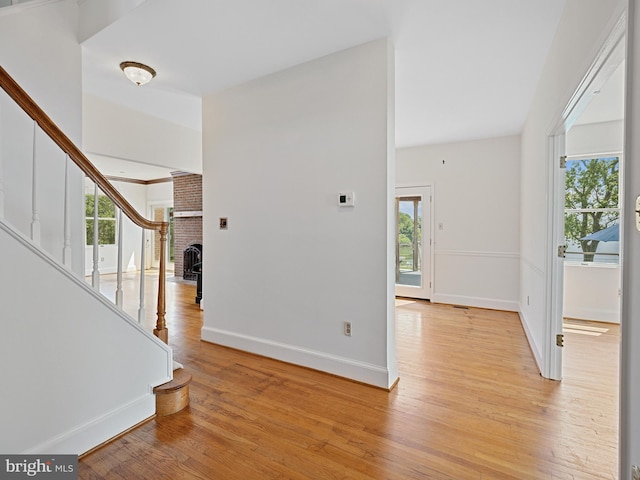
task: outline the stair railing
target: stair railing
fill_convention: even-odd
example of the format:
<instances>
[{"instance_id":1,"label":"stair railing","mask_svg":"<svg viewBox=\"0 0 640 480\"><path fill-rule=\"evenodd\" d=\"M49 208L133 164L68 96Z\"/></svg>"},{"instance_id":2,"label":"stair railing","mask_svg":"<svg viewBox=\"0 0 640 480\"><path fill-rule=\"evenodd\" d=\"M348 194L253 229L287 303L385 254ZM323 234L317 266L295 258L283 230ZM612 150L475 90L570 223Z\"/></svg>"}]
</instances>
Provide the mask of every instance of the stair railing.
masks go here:
<instances>
[{"instance_id":1,"label":"stair railing","mask_svg":"<svg viewBox=\"0 0 640 480\"><path fill-rule=\"evenodd\" d=\"M36 183L37 183L35 154L36 146L36 125L66 154L66 158L74 162L79 168L115 205L123 213L135 224L145 230L158 231L160 238L158 293L156 322L153 333L164 342L168 344L168 331L165 318L166 310L166 250L168 223L148 220L139 214L136 210L105 177L6 71L0 65L0 86L8 95L34 122L33 144L34 158L32 181L32 220L31 224L32 242L39 244L39 214ZM69 200L65 189L65 223L63 264L68 267L70 263L70 253ZM3 174L2 159L0 156L0 207L4 207ZM141 302L144 301L144 284L142 279L141 284ZM68 180L68 160L65 160L65 176ZM144 264L141 263L141 277L144 278ZM144 262L144 233L143 236L143 246L141 254ZM144 313L144 304L141 303L140 312ZM94 250L99 247L94 239ZM4 217L0 209L0 218ZM97 224L93 227L97 232ZM121 262L117 269L121 270ZM116 301L121 303L121 298Z\"/></svg>"}]
</instances>

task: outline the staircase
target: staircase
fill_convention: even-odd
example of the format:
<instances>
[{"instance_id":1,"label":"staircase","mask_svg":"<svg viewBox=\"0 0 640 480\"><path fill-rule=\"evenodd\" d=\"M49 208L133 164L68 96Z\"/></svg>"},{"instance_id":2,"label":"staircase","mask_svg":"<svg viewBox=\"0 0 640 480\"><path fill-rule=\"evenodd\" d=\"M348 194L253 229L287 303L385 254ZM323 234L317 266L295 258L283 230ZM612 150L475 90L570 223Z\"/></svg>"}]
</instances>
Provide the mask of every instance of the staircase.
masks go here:
<instances>
[{"instance_id":1,"label":"staircase","mask_svg":"<svg viewBox=\"0 0 640 480\"><path fill-rule=\"evenodd\" d=\"M0 292L0 316L3 333L0 337L0 361L10 368L4 379L15 388L4 396L0 422L4 431L16 432L11 438L0 439L0 450L7 453L84 453L154 415L170 415L188 406L191 376L181 368L175 371L165 317L165 284L167 223L151 221L141 216L1 66L0 86L7 96L0 99L0 262L4 274L12 277ZM139 317L137 321L122 311L122 258L118 263L118 288L115 305L99 293L99 274L94 273L91 286L79 274L83 269L74 264L74 248L84 248L84 234L73 227L78 225L81 184L85 176L95 184L96 198L99 190L118 207L120 233L124 216L141 228L141 258L144 254L144 230L150 230L160 235L160 257L156 320L152 333L143 328L145 277L141 274ZM93 249L98 254L99 209L95 208ZM64 184L63 194L58 195L50 185ZM31 201L24 204L25 192ZM122 251L121 234L118 243Z\"/></svg>"}]
</instances>

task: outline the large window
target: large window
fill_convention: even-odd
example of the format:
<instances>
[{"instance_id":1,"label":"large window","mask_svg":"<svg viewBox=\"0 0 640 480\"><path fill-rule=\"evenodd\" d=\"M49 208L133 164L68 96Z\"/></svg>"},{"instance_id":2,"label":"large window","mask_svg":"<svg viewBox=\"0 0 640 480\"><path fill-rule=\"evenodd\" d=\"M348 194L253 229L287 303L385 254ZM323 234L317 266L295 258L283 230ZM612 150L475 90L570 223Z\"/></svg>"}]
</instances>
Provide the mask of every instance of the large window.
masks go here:
<instances>
[{"instance_id":1,"label":"large window","mask_svg":"<svg viewBox=\"0 0 640 480\"><path fill-rule=\"evenodd\" d=\"M566 171L565 216L565 242L567 246L567 261L608 263L619 263L620 180L619 175L619 156L602 156L593 158L568 159Z\"/></svg>"},{"instance_id":2,"label":"large window","mask_svg":"<svg viewBox=\"0 0 640 480\"><path fill-rule=\"evenodd\" d=\"M104 195L98 195L98 245L115 245L116 241L116 208L112 201ZM85 198L86 234L86 245L92 246L94 238L94 195L86 193Z\"/></svg>"}]
</instances>

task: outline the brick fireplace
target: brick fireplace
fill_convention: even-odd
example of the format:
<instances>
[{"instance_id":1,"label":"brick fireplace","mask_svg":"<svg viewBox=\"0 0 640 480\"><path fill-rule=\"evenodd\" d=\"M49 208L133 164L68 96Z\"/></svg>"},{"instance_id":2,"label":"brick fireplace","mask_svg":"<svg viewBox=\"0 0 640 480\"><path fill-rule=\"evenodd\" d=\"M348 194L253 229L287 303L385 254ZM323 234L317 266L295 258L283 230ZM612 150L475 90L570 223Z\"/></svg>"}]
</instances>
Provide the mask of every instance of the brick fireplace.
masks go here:
<instances>
[{"instance_id":1,"label":"brick fireplace","mask_svg":"<svg viewBox=\"0 0 640 480\"><path fill-rule=\"evenodd\" d=\"M173 182L173 194L174 208L173 212L174 222L174 245L175 257L174 264L176 277L191 280L196 280L191 269L196 260L202 261L202 175L180 172L172 172ZM196 249L201 251L198 259ZM187 265L184 264L187 259Z\"/></svg>"}]
</instances>

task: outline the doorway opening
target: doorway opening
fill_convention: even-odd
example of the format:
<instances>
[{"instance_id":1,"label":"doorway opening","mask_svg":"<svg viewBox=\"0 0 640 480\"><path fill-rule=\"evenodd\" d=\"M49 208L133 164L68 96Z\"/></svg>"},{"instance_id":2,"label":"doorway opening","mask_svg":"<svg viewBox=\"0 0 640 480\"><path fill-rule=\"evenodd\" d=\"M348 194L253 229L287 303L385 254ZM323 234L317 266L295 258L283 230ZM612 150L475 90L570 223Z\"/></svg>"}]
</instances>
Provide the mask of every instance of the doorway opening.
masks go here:
<instances>
[{"instance_id":1,"label":"doorway opening","mask_svg":"<svg viewBox=\"0 0 640 480\"><path fill-rule=\"evenodd\" d=\"M166 255L165 261L167 266L166 268L168 272L173 272L175 259L174 232L174 223L173 206L165 205L153 205L149 207L150 212L150 216L154 221L163 222L168 222L169 226L166 240L167 244L165 249ZM160 236L159 232L155 231L148 236L146 244L147 250L145 257L146 259L146 268L159 268L160 252Z\"/></svg>"}]
</instances>

